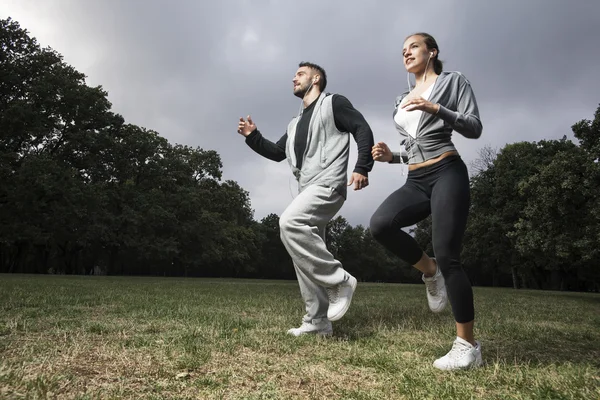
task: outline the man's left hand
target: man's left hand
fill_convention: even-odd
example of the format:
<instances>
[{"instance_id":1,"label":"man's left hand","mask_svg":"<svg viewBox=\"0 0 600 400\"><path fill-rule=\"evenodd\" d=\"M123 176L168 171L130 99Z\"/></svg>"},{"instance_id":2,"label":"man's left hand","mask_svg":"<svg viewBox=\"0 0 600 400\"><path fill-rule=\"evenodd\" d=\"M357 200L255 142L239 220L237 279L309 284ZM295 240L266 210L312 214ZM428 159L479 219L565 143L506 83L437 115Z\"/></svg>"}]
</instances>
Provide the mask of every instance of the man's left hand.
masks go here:
<instances>
[{"instance_id":1,"label":"man's left hand","mask_svg":"<svg viewBox=\"0 0 600 400\"><path fill-rule=\"evenodd\" d=\"M353 172L349 181L348 186L352 185L354 182L354 190L360 190L365 187L369 185L368 179L369 178L357 172Z\"/></svg>"}]
</instances>

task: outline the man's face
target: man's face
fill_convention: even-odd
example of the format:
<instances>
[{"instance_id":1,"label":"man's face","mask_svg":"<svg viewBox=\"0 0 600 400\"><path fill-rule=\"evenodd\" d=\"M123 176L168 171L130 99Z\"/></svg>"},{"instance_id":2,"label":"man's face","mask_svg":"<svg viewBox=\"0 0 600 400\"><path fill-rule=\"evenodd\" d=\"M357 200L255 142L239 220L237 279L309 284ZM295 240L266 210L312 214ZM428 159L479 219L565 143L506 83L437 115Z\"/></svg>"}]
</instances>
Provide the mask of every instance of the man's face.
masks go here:
<instances>
[{"instance_id":1,"label":"man's face","mask_svg":"<svg viewBox=\"0 0 600 400\"><path fill-rule=\"evenodd\" d=\"M298 97L303 98L311 85L314 77L315 73L311 68L307 67L300 67L297 71L293 79L293 91L294 95Z\"/></svg>"}]
</instances>

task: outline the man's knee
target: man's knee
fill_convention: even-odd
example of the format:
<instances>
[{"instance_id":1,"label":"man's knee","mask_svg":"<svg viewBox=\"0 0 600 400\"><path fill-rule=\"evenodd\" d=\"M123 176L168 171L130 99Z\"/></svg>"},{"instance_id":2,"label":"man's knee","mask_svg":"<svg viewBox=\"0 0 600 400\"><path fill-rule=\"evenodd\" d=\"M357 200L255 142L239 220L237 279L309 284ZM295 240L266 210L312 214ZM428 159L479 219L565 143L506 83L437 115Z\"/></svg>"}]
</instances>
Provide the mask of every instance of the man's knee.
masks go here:
<instances>
[{"instance_id":1,"label":"man's knee","mask_svg":"<svg viewBox=\"0 0 600 400\"><path fill-rule=\"evenodd\" d=\"M299 219L295 216L290 213L284 212L281 216L279 220L280 235L282 239L287 236L292 232L294 232L299 227L300 223Z\"/></svg>"}]
</instances>

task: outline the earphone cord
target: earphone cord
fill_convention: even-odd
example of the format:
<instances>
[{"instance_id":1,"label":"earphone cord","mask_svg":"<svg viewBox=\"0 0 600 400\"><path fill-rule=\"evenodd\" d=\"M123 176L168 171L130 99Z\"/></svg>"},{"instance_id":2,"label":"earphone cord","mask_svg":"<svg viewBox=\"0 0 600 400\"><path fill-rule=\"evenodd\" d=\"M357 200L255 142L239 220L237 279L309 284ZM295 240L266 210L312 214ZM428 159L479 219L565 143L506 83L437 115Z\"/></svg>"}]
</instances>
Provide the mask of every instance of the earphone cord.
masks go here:
<instances>
[{"instance_id":1,"label":"earphone cord","mask_svg":"<svg viewBox=\"0 0 600 400\"><path fill-rule=\"evenodd\" d=\"M428 65L433 55L433 53L430 53L430 55L426 64L425 73L424 71L422 82L424 83L426 79L427 73ZM407 80L409 91L409 92L412 91L413 88L411 87L410 76L410 72L407 72Z\"/></svg>"}]
</instances>

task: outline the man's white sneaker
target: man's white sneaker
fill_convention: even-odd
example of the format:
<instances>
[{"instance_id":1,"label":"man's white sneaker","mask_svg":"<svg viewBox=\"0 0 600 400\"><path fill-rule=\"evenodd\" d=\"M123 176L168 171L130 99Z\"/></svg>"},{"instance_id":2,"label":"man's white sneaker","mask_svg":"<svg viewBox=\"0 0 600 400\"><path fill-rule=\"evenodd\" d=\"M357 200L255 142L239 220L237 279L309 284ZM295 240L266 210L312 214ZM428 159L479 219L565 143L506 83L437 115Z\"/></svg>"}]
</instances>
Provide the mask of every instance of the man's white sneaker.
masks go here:
<instances>
[{"instance_id":1,"label":"man's white sneaker","mask_svg":"<svg viewBox=\"0 0 600 400\"><path fill-rule=\"evenodd\" d=\"M333 331L331 322L324 319L320 322L315 324L308 322L303 322L301 326L297 328L288 329L287 333L296 337L309 334L315 334L319 336L328 336L332 335Z\"/></svg>"},{"instance_id":2,"label":"man's white sneaker","mask_svg":"<svg viewBox=\"0 0 600 400\"><path fill-rule=\"evenodd\" d=\"M326 289L329 299L329 305L327 317L330 321L336 321L342 318L347 311L351 303L352 297L357 285L357 279L350 275L347 281L341 284Z\"/></svg>"},{"instance_id":3,"label":"man's white sneaker","mask_svg":"<svg viewBox=\"0 0 600 400\"><path fill-rule=\"evenodd\" d=\"M437 368L443 370L449 370L466 369L479 367L483 364L481 350L481 345L479 341L476 341L476 346L474 346L470 343L459 337L457 337L453 344L452 349L444 356L434 361L433 365Z\"/></svg>"},{"instance_id":4,"label":"man's white sneaker","mask_svg":"<svg viewBox=\"0 0 600 400\"><path fill-rule=\"evenodd\" d=\"M444 278L438 266L435 275L431 277L422 276L422 279L426 286L426 290L428 302L430 310L436 313L443 311L448 303L448 297Z\"/></svg>"}]
</instances>

